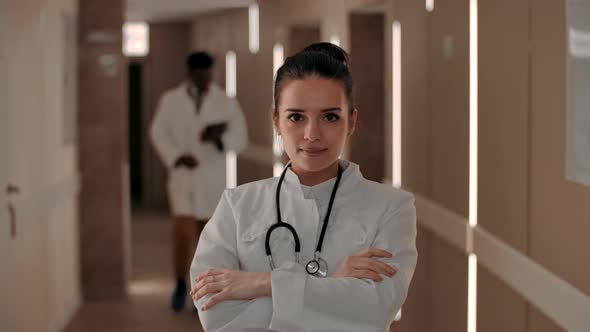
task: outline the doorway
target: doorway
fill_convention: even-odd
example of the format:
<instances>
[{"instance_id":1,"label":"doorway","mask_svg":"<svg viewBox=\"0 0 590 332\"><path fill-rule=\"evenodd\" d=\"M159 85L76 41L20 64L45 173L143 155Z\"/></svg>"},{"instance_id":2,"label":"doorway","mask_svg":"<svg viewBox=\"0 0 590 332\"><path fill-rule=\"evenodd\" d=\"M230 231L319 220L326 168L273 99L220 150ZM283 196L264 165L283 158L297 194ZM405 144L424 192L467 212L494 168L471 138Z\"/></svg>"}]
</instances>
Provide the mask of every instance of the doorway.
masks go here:
<instances>
[{"instance_id":1,"label":"doorway","mask_svg":"<svg viewBox=\"0 0 590 332\"><path fill-rule=\"evenodd\" d=\"M143 78L143 64L140 62L130 62L128 68L128 137L129 155L130 173L129 180L132 209L143 208L143 173L142 152L144 143L144 135L142 127L143 121L142 117L144 105Z\"/></svg>"}]
</instances>

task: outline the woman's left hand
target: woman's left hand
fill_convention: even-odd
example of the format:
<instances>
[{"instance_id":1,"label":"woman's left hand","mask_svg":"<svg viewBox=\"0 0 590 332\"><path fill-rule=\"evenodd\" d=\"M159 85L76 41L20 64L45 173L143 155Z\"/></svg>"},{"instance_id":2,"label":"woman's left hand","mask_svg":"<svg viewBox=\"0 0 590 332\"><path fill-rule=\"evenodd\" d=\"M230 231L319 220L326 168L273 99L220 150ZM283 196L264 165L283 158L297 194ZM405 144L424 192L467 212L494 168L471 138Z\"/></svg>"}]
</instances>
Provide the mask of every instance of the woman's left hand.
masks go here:
<instances>
[{"instance_id":1,"label":"woman's left hand","mask_svg":"<svg viewBox=\"0 0 590 332\"><path fill-rule=\"evenodd\" d=\"M196 284L191 291L191 295L194 300L198 300L208 294L215 293L201 308L203 310L208 310L220 302L227 300L248 300L271 295L271 290L270 273L261 273L222 269L211 269L198 275L195 280Z\"/></svg>"}]
</instances>

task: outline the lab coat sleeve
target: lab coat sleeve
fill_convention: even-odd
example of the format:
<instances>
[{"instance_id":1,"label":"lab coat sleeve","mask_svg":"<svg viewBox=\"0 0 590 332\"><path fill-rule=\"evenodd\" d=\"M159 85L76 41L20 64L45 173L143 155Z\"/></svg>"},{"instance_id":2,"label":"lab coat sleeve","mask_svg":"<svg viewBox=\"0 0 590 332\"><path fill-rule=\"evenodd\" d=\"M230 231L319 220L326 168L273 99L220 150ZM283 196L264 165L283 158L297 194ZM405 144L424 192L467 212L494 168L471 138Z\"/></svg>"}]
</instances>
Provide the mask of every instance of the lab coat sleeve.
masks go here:
<instances>
[{"instance_id":1,"label":"lab coat sleeve","mask_svg":"<svg viewBox=\"0 0 590 332\"><path fill-rule=\"evenodd\" d=\"M238 102L235 98L230 98L228 102L231 109L231 117L230 117L227 130L222 137L222 140L226 151L233 151L237 154L243 151L247 147L248 141L247 128L245 119Z\"/></svg>"},{"instance_id":2,"label":"lab coat sleeve","mask_svg":"<svg viewBox=\"0 0 590 332\"><path fill-rule=\"evenodd\" d=\"M162 161L168 168L172 168L181 153L180 149L174 141L173 134L173 122L172 124L173 111L171 103L170 96L163 95L160 100L151 125L150 132L150 139L155 149Z\"/></svg>"},{"instance_id":3,"label":"lab coat sleeve","mask_svg":"<svg viewBox=\"0 0 590 332\"><path fill-rule=\"evenodd\" d=\"M237 251L236 225L229 199L230 191L226 190L223 194L214 214L207 224L202 233L190 268L191 290L196 284L195 279L197 275L206 271L211 268L219 268L239 270L240 266ZM272 303L270 297L263 297L248 301L240 300L223 301L206 311L201 310L202 305L213 295L209 294L194 303L198 311L200 321L205 331L210 332L234 331L249 327L259 327L261 322L265 320L269 323L272 310Z\"/></svg>"},{"instance_id":4,"label":"lab coat sleeve","mask_svg":"<svg viewBox=\"0 0 590 332\"><path fill-rule=\"evenodd\" d=\"M371 246L393 252L393 258L382 260L398 271L392 278L382 275L383 280L377 283L367 279L349 278L320 278L283 271L275 271L271 273L273 312L270 329L285 331L307 330L312 331L327 325L333 330L356 331L384 331L401 307L406 298L417 260L417 251L415 246L416 228L416 219L413 196L408 194L399 206L389 213L385 213L375 239Z\"/></svg>"}]
</instances>

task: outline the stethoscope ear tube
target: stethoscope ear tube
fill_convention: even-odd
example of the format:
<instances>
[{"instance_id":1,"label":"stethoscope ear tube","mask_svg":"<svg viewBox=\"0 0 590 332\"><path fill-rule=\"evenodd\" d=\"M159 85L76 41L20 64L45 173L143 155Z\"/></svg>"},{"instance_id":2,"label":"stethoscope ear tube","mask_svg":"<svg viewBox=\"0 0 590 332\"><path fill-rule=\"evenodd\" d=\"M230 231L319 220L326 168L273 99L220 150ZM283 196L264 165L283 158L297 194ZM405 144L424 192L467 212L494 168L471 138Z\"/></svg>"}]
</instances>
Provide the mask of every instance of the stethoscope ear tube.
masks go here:
<instances>
[{"instance_id":1,"label":"stethoscope ear tube","mask_svg":"<svg viewBox=\"0 0 590 332\"><path fill-rule=\"evenodd\" d=\"M326 277L328 272L327 262L320 257L323 241L335 197L343 172L342 167L338 163L338 172L337 179L331 194L330 200L324 221L322 227L321 235L316 248L316 252L313 260L306 265L306 269L308 274L320 277ZM276 195L276 203L277 223L269 227L266 233L265 242L265 249L271 270L274 270L275 266L272 255L270 245L270 238L271 234L276 228L283 227L287 228L291 233L295 242L295 248L296 262L299 263L300 243L297 233L293 226L288 223L282 221L280 209L280 189L286 173L288 169L291 165L289 163L284 169L277 184Z\"/></svg>"}]
</instances>

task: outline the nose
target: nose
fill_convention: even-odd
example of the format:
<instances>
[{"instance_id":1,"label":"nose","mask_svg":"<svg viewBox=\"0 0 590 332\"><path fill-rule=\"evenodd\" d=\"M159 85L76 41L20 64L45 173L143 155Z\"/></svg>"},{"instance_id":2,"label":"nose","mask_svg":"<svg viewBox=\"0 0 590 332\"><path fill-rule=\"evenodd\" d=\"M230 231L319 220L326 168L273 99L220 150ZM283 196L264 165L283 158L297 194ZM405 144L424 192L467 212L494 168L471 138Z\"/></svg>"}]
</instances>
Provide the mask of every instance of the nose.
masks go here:
<instances>
[{"instance_id":1,"label":"nose","mask_svg":"<svg viewBox=\"0 0 590 332\"><path fill-rule=\"evenodd\" d=\"M321 135L321 129L319 123L316 121L308 121L307 125L306 125L304 134L304 138L309 141L316 141L320 139Z\"/></svg>"}]
</instances>

